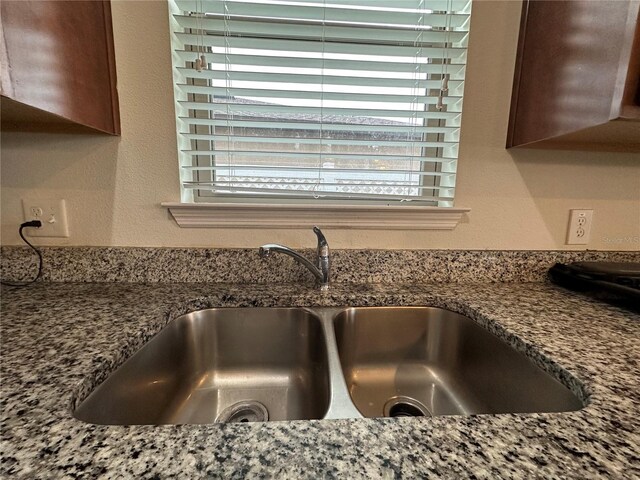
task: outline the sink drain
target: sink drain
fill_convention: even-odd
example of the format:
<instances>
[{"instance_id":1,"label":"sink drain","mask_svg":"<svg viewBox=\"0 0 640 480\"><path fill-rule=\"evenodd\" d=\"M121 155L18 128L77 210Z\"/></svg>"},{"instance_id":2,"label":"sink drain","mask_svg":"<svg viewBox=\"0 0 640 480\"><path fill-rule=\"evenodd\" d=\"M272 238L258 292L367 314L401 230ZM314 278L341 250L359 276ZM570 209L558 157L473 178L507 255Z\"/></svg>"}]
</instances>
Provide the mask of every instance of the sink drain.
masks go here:
<instances>
[{"instance_id":1,"label":"sink drain","mask_svg":"<svg viewBox=\"0 0 640 480\"><path fill-rule=\"evenodd\" d=\"M262 403L255 401L243 401L234 404L224 409L216 419L216 422L227 423L261 422L265 422L268 421L268 410Z\"/></svg>"},{"instance_id":2,"label":"sink drain","mask_svg":"<svg viewBox=\"0 0 640 480\"><path fill-rule=\"evenodd\" d=\"M428 416L432 416L430 412L426 406L420 402L412 398L404 396L393 396L385 404L383 410L384 417L409 417Z\"/></svg>"}]
</instances>

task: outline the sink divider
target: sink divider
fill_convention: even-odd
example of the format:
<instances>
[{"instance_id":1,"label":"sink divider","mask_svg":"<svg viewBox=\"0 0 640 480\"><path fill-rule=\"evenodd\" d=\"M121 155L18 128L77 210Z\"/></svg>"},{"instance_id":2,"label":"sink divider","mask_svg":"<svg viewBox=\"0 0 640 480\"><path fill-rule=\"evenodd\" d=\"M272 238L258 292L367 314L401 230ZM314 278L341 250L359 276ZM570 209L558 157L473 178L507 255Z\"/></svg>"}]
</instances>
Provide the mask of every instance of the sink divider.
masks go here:
<instances>
[{"instance_id":1,"label":"sink divider","mask_svg":"<svg viewBox=\"0 0 640 480\"><path fill-rule=\"evenodd\" d=\"M330 397L329 408L322 419L343 419L364 418L352 402L341 367L335 333L333 319L337 312L343 310L343 308L308 308L309 311L320 318L325 339L325 344L327 349L330 383Z\"/></svg>"}]
</instances>

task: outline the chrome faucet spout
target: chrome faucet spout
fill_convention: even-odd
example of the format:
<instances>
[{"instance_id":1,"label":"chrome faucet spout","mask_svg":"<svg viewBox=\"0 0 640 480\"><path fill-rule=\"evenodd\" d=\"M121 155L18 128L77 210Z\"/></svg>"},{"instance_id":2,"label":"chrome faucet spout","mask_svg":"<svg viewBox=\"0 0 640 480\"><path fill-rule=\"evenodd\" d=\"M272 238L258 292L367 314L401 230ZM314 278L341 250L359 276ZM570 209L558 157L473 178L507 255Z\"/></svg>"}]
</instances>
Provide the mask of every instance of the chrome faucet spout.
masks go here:
<instances>
[{"instance_id":1,"label":"chrome faucet spout","mask_svg":"<svg viewBox=\"0 0 640 480\"><path fill-rule=\"evenodd\" d=\"M268 258L273 252L280 253L290 256L297 262L306 267L315 277L321 289L324 290L328 289L330 277L330 252L328 244L322 232L318 227L314 227L314 232L318 236L317 257L317 266L306 258L291 248L277 244L266 244L260 247L258 253L261 258Z\"/></svg>"},{"instance_id":2,"label":"chrome faucet spout","mask_svg":"<svg viewBox=\"0 0 640 480\"><path fill-rule=\"evenodd\" d=\"M259 254L262 258L268 258L271 254L273 252L281 253L289 256L299 263L303 265L312 272L318 281L321 282L323 278L321 271L307 259L295 251L286 246L275 244L267 244L260 247Z\"/></svg>"}]
</instances>

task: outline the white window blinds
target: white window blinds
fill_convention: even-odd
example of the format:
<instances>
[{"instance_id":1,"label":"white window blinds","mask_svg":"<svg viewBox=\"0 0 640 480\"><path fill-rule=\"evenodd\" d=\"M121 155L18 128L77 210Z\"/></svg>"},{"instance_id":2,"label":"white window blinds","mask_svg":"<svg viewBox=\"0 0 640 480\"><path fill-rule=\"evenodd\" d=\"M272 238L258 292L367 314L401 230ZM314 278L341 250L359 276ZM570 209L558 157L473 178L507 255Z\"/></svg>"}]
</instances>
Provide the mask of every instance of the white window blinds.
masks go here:
<instances>
[{"instance_id":1,"label":"white window blinds","mask_svg":"<svg viewBox=\"0 0 640 480\"><path fill-rule=\"evenodd\" d=\"M453 202L471 0L170 0L177 121L183 201L212 201L212 196L275 197L350 200L417 201L428 205L451 206Z\"/></svg>"}]
</instances>

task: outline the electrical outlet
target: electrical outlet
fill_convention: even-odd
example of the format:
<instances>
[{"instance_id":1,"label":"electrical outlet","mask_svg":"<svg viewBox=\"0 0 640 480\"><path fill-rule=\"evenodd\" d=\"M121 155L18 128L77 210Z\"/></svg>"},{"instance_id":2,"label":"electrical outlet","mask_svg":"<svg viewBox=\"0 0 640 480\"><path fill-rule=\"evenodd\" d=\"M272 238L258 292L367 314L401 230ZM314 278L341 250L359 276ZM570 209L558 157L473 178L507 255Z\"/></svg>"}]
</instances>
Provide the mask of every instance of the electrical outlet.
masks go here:
<instances>
[{"instance_id":1,"label":"electrical outlet","mask_svg":"<svg viewBox=\"0 0 640 480\"><path fill-rule=\"evenodd\" d=\"M40 220L43 225L39 228L28 228L23 231L27 236L36 237L69 237L65 200L41 198L26 198L22 199L23 211L25 221Z\"/></svg>"},{"instance_id":2,"label":"electrical outlet","mask_svg":"<svg viewBox=\"0 0 640 480\"><path fill-rule=\"evenodd\" d=\"M593 214L593 210L585 210L571 209L570 214L569 227L568 227L566 244L573 245L585 245L589 243Z\"/></svg>"}]
</instances>

